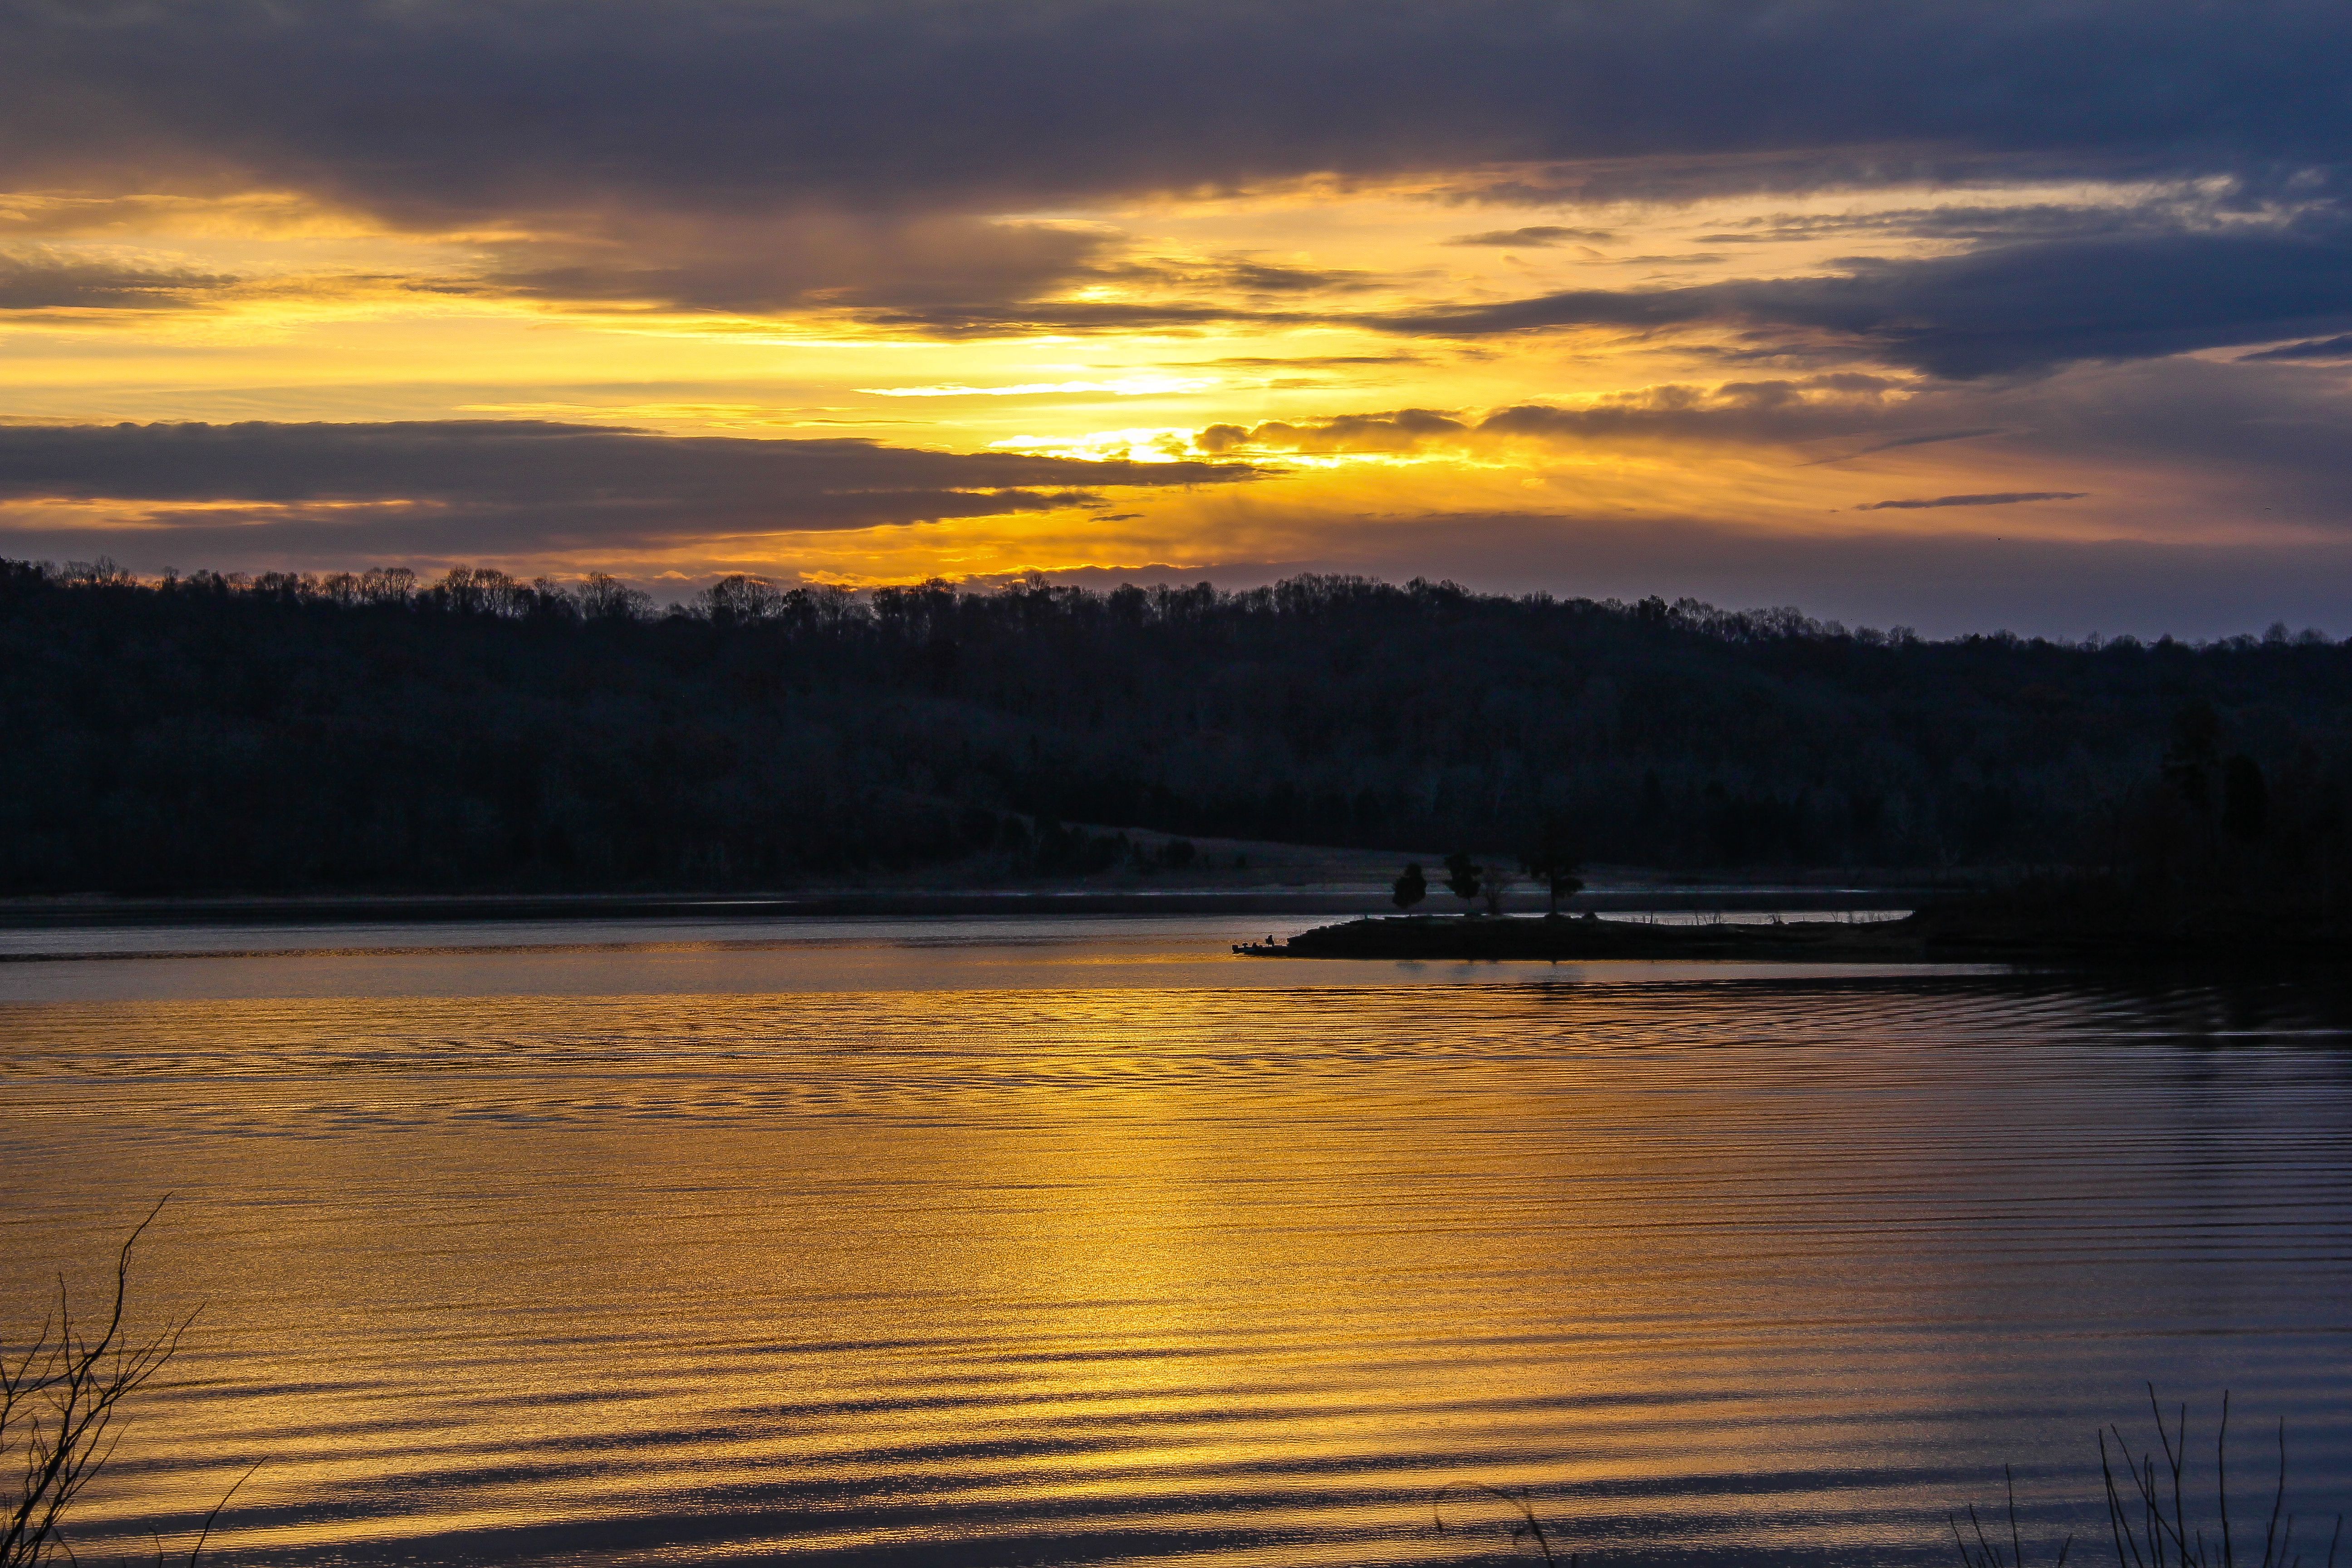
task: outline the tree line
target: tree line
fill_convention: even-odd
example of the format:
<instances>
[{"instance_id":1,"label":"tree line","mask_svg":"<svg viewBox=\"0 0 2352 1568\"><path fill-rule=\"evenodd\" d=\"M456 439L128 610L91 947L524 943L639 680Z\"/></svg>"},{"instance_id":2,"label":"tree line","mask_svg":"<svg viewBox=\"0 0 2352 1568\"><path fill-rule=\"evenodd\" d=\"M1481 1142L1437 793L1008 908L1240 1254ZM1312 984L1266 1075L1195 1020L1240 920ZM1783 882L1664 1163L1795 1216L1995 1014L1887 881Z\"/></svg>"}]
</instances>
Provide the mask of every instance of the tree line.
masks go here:
<instances>
[{"instance_id":1,"label":"tree line","mask_svg":"<svg viewBox=\"0 0 2352 1568\"><path fill-rule=\"evenodd\" d=\"M1497 867L1549 859L1685 868L2046 866L2261 845L2340 861L2352 758L2352 647L2284 630L2210 643L2062 642L1995 634L1943 640L1697 604L1478 595L1451 584L1309 575L1237 594L1201 585L1093 592L1032 580L985 592L933 583L861 593L731 577L667 609L608 577L523 583L495 571L173 576L142 582L110 566L0 563L0 889L22 892L342 889L739 887L924 868L1004 877L1171 872L1171 834L1473 854Z\"/></svg>"}]
</instances>

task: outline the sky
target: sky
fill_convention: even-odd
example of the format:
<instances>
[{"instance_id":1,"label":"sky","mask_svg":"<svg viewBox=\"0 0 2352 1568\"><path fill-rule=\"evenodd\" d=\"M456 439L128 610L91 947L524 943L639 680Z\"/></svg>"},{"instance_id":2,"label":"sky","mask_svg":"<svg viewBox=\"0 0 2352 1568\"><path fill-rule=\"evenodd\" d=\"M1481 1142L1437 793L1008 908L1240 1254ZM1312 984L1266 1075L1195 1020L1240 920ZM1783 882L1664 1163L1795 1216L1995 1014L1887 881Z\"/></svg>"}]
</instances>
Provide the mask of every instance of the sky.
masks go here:
<instances>
[{"instance_id":1,"label":"sky","mask_svg":"<svg viewBox=\"0 0 2352 1568\"><path fill-rule=\"evenodd\" d=\"M1487 590L1771 605L1920 631L2214 637L2282 623L2352 635L2352 21L2337 0L0 0L0 555L187 572L491 566L526 577L608 571L674 598L728 572L863 585L930 578L1260 583L1305 571L1452 579Z\"/></svg>"}]
</instances>

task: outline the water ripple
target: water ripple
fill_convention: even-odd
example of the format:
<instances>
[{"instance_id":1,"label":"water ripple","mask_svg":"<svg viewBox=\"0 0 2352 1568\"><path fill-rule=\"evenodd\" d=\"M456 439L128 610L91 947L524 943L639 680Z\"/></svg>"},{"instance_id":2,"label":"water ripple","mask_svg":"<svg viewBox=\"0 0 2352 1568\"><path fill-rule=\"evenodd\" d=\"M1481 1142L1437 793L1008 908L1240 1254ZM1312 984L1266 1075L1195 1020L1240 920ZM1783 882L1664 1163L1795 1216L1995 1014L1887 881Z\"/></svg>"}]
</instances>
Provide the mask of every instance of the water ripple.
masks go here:
<instances>
[{"instance_id":1,"label":"water ripple","mask_svg":"<svg viewBox=\"0 0 2352 1568\"><path fill-rule=\"evenodd\" d=\"M105 1237L156 1192L178 1192L140 1278L149 1318L206 1303L198 1331L89 1506L85 1557L185 1528L254 1458L268 1461L225 1520L221 1562L620 1563L793 1556L851 1564L1489 1563L1519 1556L1492 1488L1523 1489L1586 1561L1829 1563L1941 1560L1945 1509L1996 1496L2000 1464L2016 1464L2032 1531L2086 1528L2091 1426L2130 1415L2143 1380L2291 1421L2308 1507L2341 1507L2352 1472L2352 1008L2323 986L2101 985L2033 975L1494 978L1449 985L992 986L821 991L635 989L619 953L609 990L446 995L154 994L0 1003L0 1137L12 1183L0 1282L22 1304L58 1258L88 1288Z\"/></svg>"}]
</instances>

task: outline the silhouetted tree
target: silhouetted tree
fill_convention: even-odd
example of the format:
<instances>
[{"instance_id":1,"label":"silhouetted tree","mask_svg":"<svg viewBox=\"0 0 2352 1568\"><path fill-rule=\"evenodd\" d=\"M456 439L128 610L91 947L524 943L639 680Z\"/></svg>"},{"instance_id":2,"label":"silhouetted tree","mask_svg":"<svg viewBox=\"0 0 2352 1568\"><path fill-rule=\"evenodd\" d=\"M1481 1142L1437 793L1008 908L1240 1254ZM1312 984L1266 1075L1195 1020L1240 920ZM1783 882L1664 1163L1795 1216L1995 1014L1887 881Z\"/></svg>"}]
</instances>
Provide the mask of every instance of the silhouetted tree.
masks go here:
<instances>
[{"instance_id":1,"label":"silhouetted tree","mask_svg":"<svg viewBox=\"0 0 2352 1568\"><path fill-rule=\"evenodd\" d=\"M1581 864L1566 824L1557 816L1546 817L1536 840L1521 857L1522 870L1546 884L1549 900L1548 915L1557 917L1562 899L1570 898L1582 889Z\"/></svg>"},{"instance_id":2,"label":"silhouetted tree","mask_svg":"<svg viewBox=\"0 0 2352 1568\"><path fill-rule=\"evenodd\" d=\"M1471 912L1469 908L1478 898L1483 883L1486 868L1470 858L1466 852L1457 851L1447 857L1444 863L1448 873L1446 888L1465 903L1465 913Z\"/></svg>"},{"instance_id":3,"label":"silhouetted tree","mask_svg":"<svg viewBox=\"0 0 2352 1568\"><path fill-rule=\"evenodd\" d=\"M1427 889L1427 880L1421 866L1417 863L1409 863L1392 884L1392 901L1400 910L1408 910L1424 900Z\"/></svg>"},{"instance_id":4,"label":"silhouetted tree","mask_svg":"<svg viewBox=\"0 0 2352 1568\"><path fill-rule=\"evenodd\" d=\"M583 616L594 620L636 620L649 617L654 607L650 595L622 584L605 573L588 574L576 595Z\"/></svg>"}]
</instances>

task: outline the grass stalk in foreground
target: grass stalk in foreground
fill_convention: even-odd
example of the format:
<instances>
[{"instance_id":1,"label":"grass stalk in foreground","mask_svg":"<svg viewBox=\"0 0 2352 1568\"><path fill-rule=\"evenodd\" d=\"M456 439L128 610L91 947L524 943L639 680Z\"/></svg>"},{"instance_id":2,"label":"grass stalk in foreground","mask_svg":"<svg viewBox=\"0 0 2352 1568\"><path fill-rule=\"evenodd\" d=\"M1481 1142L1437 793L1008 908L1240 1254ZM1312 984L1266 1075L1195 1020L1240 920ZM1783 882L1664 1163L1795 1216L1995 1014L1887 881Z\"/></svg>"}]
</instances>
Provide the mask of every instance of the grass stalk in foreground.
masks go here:
<instances>
[{"instance_id":1,"label":"grass stalk in foreground","mask_svg":"<svg viewBox=\"0 0 2352 1568\"><path fill-rule=\"evenodd\" d=\"M2010 1552L2005 1558L1996 1540L1987 1537L1973 1503L1966 1506L1967 1518L1975 1539L1973 1546L1960 1530L1958 1516L1947 1515L1964 1568L2024 1568L2024 1555L2015 1495L2013 1470L2005 1464L2006 1508L2010 1539ZM2062 1568L2074 1544L2071 1532L2061 1544L2052 1568Z\"/></svg>"},{"instance_id":2,"label":"grass stalk in foreground","mask_svg":"<svg viewBox=\"0 0 2352 1568\"><path fill-rule=\"evenodd\" d=\"M2228 1465L2230 1396L2224 1392L2214 1452L2213 1515L2210 1522L2192 1500L2189 1473L2189 1427L2185 1404L2168 1417L2150 1384L2147 1391L2158 1440L2157 1448L2135 1454L2119 1426L2112 1424L2097 1432L2105 1507L2118 1568L2241 1568L2236 1524L2232 1519ZM2323 1560L2296 1548L2297 1515L2287 1511L2287 1446L2284 1419L2277 1430L2277 1462L2257 1559L2249 1538L2242 1568L2335 1568L2343 1536L2343 1516L2336 1516ZM1963 1568L2026 1568L2027 1555L2018 1510L2013 1471L2005 1466L2007 1542L1987 1530L1973 1503L1946 1516ZM1552 1534L1535 1512L1529 1489L1475 1489L1508 1504L1518 1518L1507 1526L1513 1542L1531 1542L1548 1568L1559 1568ZM2075 1540L2069 1532L2049 1558L2050 1568L2064 1568ZM1442 1535L1448 1528L1440 1510L1450 1488L1432 1500L1435 1528Z\"/></svg>"},{"instance_id":3,"label":"grass stalk in foreground","mask_svg":"<svg viewBox=\"0 0 2352 1568\"><path fill-rule=\"evenodd\" d=\"M2228 1473L2229 1394L2224 1393L2215 1447L2215 1517L2210 1540L2206 1521L2191 1514L2186 1477L2189 1446L2188 1408L2179 1405L2170 1427L2151 1384L2148 1392L2163 1462L2152 1449L2135 1456L2119 1428L2112 1426L2098 1434L2106 1510L2119 1565L2134 1568L2238 1568L2237 1543L2231 1516ZM2276 1479L2262 1541L2262 1557L2246 1561L2259 1568L2296 1568L2305 1559L2294 1543L2297 1516L2285 1512L2287 1453L2284 1418L2278 1426ZM2335 1568L2344 1520L2337 1515L2330 1535L2324 1568ZM2118 1485L2118 1466L2127 1480Z\"/></svg>"}]
</instances>

